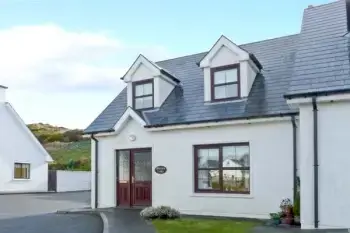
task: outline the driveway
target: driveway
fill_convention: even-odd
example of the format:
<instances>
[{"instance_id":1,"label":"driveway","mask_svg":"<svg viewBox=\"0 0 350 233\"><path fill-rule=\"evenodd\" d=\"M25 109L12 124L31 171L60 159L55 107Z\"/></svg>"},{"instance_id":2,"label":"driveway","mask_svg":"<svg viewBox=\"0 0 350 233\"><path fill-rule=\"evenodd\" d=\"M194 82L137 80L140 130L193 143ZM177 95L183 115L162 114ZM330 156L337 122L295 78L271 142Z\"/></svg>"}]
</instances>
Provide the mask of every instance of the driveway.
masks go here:
<instances>
[{"instance_id":1,"label":"driveway","mask_svg":"<svg viewBox=\"0 0 350 233\"><path fill-rule=\"evenodd\" d=\"M0 233L7 233L13 232L20 233L39 233L43 232L60 233L64 232L69 233L83 232L90 233L102 233L102 221L98 216L81 214L56 214L56 210L63 210L88 207L90 202L90 192L75 192L73 193L59 193L37 194L26 194L0 195Z\"/></svg>"}]
</instances>

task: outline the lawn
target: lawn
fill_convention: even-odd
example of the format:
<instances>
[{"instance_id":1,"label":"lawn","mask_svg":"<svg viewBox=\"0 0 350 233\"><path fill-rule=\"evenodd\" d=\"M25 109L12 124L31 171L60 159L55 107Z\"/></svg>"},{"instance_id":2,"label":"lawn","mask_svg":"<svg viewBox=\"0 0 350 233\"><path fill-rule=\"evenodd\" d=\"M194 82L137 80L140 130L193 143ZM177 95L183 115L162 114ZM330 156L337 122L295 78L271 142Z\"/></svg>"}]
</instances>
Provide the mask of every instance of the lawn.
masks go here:
<instances>
[{"instance_id":1,"label":"lawn","mask_svg":"<svg viewBox=\"0 0 350 233\"><path fill-rule=\"evenodd\" d=\"M184 218L186 219L170 220L154 220L153 223L156 228L158 233L249 233L253 227L259 225L259 222L247 221L230 220L222 219L224 220L204 219L190 219Z\"/></svg>"}]
</instances>

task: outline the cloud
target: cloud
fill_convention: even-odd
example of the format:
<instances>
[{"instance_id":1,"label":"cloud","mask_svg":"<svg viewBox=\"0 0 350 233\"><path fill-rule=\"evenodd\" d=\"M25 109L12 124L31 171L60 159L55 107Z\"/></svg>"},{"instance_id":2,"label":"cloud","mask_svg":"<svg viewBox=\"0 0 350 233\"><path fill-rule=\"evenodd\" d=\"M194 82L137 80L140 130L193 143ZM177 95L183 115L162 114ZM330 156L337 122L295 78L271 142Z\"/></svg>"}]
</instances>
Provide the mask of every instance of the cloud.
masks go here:
<instances>
[{"instance_id":1,"label":"cloud","mask_svg":"<svg viewBox=\"0 0 350 233\"><path fill-rule=\"evenodd\" d=\"M18 26L6 29L0 29L0 85L8 86L8 99L14 106L26 123L43 122L75 128L75 127L84 128L97 116L122 89L125 85L120 79L140 52L154 61L169 58L172 54L165 48L159 45L131 44L101 32L84 32L70 31L53 24L33 26Z\"/></svg>"},{"instance_id":2,"label":"cloud","mask_svg":"<svg viewBox=\"0 0 350 233\"><path fill-rule=\"evenodd\" d=\"M37 26L19 26L8 29L0 30L0 75L0 82L5 85L12 87L23 89L48 90L53 91L78 91L86 89L111 88L119 87L123 85L119 79L139 53L145 52L151 55L151 59L162 59L167 57L168 51L160 46L133 45L125 43L102 33L80 32L68 31L56 25L50 24Z\"/></svg>"}]
</instances>

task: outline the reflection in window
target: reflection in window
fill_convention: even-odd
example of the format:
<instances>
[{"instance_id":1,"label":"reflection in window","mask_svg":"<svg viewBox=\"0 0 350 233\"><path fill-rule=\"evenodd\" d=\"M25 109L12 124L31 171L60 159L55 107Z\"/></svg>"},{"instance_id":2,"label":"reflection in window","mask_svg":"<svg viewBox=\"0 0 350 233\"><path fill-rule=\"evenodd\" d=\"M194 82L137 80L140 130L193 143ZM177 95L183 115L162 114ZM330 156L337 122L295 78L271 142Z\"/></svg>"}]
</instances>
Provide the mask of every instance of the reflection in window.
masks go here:
<instances>
[{"instance_id":1,"label":"reflection in window","mask_svg":"<svg viewBox=\"0 0 350 233\"><path fill-rule=\"evenodd\" d=\"M245 193L250 193L250 171L249 148L249 143L241 143L239 144L209 145L203 146L195 146L195 160L197 163L195 164L196 190L200 192L222 192Z\"/></svg>"}]
</instances>

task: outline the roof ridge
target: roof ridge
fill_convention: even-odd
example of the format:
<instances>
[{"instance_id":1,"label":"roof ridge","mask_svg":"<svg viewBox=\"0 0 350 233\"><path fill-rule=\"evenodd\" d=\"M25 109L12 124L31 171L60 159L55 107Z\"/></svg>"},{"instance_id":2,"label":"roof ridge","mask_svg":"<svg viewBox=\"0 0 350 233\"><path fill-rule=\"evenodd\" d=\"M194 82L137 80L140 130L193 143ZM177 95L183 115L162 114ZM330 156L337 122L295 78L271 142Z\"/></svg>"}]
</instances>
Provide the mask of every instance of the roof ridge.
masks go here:
<instances>
[{"instance_id":1,"label":"roof ridge","mask_svg":"<svg viewBox=\"0 0 350 233\"><path fill-rule=\"evenodd\" d=\"M243 44L239 44L238 46L244 46L253 44L258 43L274 40L281 39L286 37L290 37L299 35L301 33L294 33L296 34L292 34L278 37L267 39L264 40L251 42ZM166 62L164 61L169 61L182 58L193 56L201 54L207 53L210 51L203 51L205 52L201 52L185 55L181 56L167 59L163 60L156 61L155 63Z\"/></svg>"}]
</instances>

